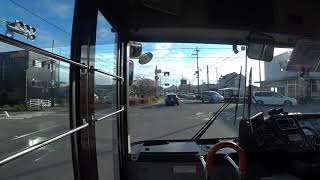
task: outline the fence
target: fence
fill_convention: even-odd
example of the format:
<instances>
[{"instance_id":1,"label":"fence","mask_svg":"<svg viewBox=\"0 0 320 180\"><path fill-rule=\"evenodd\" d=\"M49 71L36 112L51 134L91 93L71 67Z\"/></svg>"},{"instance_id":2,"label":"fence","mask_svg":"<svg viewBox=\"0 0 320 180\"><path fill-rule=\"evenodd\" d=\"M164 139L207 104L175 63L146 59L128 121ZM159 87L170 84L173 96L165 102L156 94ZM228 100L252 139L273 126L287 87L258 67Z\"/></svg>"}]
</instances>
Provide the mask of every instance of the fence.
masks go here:
<instances>
[{"instance_id":1,"label":"fence","mask_svg":"<svg viewBox=\"0 0 320 180\"><path fill-rule=\"evenodd\" d=\"M29 102L30 107L49 107L51 106L51 102L50 100L34 99L30 99Z\"/></svg>"}]
</instances>

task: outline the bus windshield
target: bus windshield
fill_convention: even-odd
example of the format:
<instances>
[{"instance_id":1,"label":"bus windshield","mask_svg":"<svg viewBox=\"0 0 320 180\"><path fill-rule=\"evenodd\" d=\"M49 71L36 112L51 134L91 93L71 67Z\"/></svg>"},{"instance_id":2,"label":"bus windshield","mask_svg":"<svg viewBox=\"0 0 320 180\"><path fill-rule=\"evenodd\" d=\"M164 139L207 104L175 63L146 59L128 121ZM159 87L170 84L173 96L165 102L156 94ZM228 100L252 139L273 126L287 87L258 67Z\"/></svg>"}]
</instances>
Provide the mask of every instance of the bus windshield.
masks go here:
<instances>
[{"instance_id":1,"label":"bus windshield","mask_svg":"<svg viewBox=\"0 0 320 180\"><path fill-rule=\"evenodd\" d=\"M254 100L251 109L251 115L261 111L266 112L272 108L282 108L289 112L306 112L313 113L318 111L319 104L317 102L320 73L312 72L307 76L295 71L286 70L293 48L275 48L273 61L269 62L247 59L247 71L245 67L246 53L245 46L237 46L238 52L234 51L233 46L225 44L166 43L143 43L144 51L153 53L153 59L147 64L139 64L138 60L134 60L135 75L133 83L130 87L130 95L129 122L131 142L146 140L177 139L190 139L213 115L225 102L231 100L230 104L219 116L201 138L215 138L238 137L239 120L247 116L247 110L244 111L243 99L245 89L249 84L249 71L252 67L252 96ZM165 99L167 94L176 94L180 102L168 104ZM237 112L235 112L237 99L239 103ZM239 94L239 98L231 98Z\"/></svg>"}]
</instances>

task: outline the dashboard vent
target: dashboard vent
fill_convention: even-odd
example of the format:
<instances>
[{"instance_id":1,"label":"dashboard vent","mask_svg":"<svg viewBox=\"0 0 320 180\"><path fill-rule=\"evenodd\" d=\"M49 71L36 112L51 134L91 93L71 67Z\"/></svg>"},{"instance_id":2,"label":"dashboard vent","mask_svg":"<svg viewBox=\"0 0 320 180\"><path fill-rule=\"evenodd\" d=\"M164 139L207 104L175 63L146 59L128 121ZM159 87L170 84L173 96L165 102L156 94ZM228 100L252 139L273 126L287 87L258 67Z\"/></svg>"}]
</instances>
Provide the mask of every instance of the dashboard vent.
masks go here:
<instances>
[{"instance_id":1,"label":"dashboard vent","mask_svg":"<svg viewBox=\"0 0 320 180\"><path fill-rule=\"evenodd\" d=\"M297 129L297 127L293 119L279 119L276 121L280 129L285 130L293 130Z\"/></svg>"}]
</instances>

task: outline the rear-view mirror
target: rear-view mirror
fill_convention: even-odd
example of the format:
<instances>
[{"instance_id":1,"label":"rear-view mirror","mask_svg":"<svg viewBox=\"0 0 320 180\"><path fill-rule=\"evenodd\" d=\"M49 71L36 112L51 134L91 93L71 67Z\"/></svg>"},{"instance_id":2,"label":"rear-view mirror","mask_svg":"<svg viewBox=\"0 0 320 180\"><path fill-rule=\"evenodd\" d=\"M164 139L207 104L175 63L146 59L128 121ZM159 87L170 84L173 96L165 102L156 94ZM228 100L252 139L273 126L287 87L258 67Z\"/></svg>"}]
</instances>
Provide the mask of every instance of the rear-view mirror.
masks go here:
<instances>
[{"instance_id":1,"label":"rear-view mirror","mask_svg":"<svg viewBox=\"0 0 320 180\"><path fill-rule=\"evenodd\" d=\"M250 33L250 34L247 39L248 44L247 51L247 55L250 59L254 59L264 61L272 61L274 52L274 42L273 38L267 35L260 33Z\"/></svg>"},{"instance_id":2,"label":"rear-view mirror","mask_svg":"<svg viewBox=\"0 0 320 180\"><path fill-rule=\"evenodd\" d=\"M269 44L262 44L249 42L247 52L247 54L250 59L254 59L264 61L272 61L274 52L274 46Z\"/></svg>"},{"instance_id":3,"label":"rear-view mirror","mask_svg":"<svg viewBox=\"0 0 320 180\"><path fill-rule=\"evenodd\" d=\"M130 42L129 51L130 52L129 57L131 59L137 59L141 56L142 52L142 44L137 42Z\"/></svg>"}]
</instances>

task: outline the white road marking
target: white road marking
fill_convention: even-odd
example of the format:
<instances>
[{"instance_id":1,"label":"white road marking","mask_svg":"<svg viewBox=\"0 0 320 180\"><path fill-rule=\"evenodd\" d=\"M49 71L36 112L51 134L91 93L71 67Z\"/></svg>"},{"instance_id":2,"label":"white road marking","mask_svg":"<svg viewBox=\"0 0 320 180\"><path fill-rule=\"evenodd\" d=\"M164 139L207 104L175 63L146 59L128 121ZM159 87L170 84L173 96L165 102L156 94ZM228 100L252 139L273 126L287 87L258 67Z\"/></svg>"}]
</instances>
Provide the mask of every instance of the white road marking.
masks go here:
<instances>
[{"instance_id":1,"label":"white road marking","mask_svg":"<svg viewBox=\"0 0 320 180\"><path fill-rule=\"evenodd\" d=\"M22 117L8 117L4 118L0 118L0 120L16 120L25 119Z\"/></svg>"}]
</instances>

